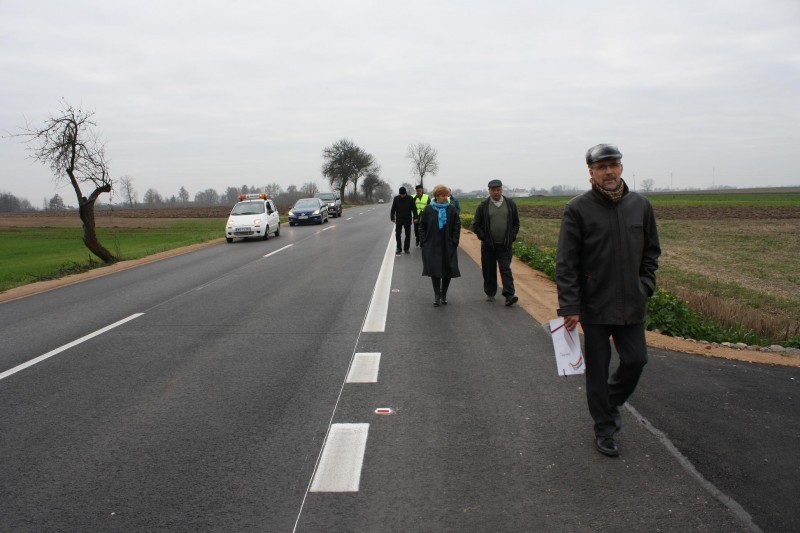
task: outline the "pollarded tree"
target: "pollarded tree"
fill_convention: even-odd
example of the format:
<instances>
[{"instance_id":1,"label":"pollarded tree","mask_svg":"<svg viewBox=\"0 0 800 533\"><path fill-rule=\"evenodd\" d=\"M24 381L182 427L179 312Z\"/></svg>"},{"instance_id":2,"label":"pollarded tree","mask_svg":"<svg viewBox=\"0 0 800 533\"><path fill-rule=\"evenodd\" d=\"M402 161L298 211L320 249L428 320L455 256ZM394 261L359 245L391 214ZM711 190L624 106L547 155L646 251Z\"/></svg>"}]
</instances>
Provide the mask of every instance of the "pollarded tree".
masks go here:
<instances>
[{"instance_id":1,"label":"pollarded tree","mask_svg":"<svg viewBox=\"0 0 800 533\"><path fill-rule=\"evenodd\" d=\"M411 173L419 177L418 183L424 187L424 179L426 175L431 174L435 175L439 171L438 155L438 151L426 143L409 144L406 157L412 160L411 169Z\"/></svg>"},{"instance_id":2,"label":"pollarded tree","mask_svg":"<svg viewBox=\"0 0 800 533\"><path fill-rule=\"evenodd\" d=\"M99 141L95 131L94 112L75 108L62 99L62 108L57 116L52 116L45 121L44 125L37 128L25 127L19 136L27 138L32 145L32 159L48 165L54 173L56 181L68 180L74 191L78 200L79 214L83 227L83 241L87 248L107 265L119 260L100 243L96 235L94 207L99 195L112 192L113 181L110 176L103 143ZM86 197L81 189L82 185L95 189Z\"/></svg>"}]
</instances>

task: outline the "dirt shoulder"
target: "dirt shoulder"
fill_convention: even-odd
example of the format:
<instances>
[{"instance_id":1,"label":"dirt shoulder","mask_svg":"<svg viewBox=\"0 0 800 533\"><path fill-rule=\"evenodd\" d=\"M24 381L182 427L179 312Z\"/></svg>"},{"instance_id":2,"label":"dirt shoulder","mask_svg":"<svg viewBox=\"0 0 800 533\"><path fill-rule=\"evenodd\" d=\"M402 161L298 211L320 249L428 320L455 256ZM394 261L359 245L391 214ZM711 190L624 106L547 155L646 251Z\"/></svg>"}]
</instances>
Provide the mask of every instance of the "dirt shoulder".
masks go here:
<instances>
[{"instance_id":1,"label":"dirt shoulder","mask_svg":"<svg viewBox=\"0 0 800 533\"><path fill-rule=\"evenodd\" d=\"M540 272L533 269L514 256L512 263L516 292L519 297L519 305L523 308L540 323L544 324L557 316L558 303L555 283ZM648 345L652 347L693 354L759 363L792 366L800 366L800 357L775 353L731 349L721 346L713 346L676 338L648 331L646 337ZM480 242L472 232L462 229L460 246L476 263L480 264Z\"/></svg>"},{"instance_id":2,"label":"dirt shoulder","mask_svg":"<svg viewBox=\"0 0 800 533\"><path fill-rule=\"evenodd\" d=\"M557 316L557 294L555 284L540 272L533 269L515 257L512 264L519 304L524 309L539 323L544 324ZM117 272L130 268L190 252L220 243L222 238L207 242L164 252L136 260L122 261L111 266L98 268L91 271L64 277L59 279L33 283L5 291L0 294L0 304ZM800 357L747 350L737 350L719 346L713 346L679 339L651 332L646 332L648 345L657 348L712 357L717 357L757 363L791 366L800 366ZM480 265L480 242L472 232L463 229L460 246L476 263Z\"/></svg>"}]
</instances>

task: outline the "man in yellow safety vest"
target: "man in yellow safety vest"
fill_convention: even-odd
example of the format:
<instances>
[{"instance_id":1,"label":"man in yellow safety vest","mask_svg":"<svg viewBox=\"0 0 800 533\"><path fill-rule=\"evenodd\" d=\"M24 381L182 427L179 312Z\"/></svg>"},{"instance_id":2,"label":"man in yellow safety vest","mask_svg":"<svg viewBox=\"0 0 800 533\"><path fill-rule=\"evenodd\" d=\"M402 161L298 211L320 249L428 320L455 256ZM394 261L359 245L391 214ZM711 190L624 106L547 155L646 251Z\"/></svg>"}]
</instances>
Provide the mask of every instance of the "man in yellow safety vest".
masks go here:
<instances>
[{"instance_id":1,"label":"man in yellow safety vest","mask_svg":"<svg viewBox=\"0 0 800 533\"><path fill-rule=\"evenodd\" d=\"M426 205L430 204L430 197L424 193L423 186L420 184L415 186L416 193L413 197L418 215L421 214ZM414 222L414 232L416 245L418 248L420 244L419 237L419 217Z\"/></svg>"}]
</instances>

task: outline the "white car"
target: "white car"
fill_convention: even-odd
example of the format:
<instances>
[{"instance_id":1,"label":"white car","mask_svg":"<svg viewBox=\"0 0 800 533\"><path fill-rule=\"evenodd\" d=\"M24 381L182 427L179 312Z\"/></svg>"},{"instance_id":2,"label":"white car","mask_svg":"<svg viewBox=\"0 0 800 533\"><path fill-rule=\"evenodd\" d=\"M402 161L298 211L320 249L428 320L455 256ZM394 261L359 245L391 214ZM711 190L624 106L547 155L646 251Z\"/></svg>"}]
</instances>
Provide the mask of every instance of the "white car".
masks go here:
<instances>
[{"instance_id":1,"label":"white car","mask_svg":"<svg viewBox=\"0 0 800 533\"><path fill-rule=\"evenodd\" d=\"M272 233L278 237L280 233L280 217L275 202L263 193L257 194L239 195L239 202L235 204L229 216L225 232L226 241L231 244L235 238L260 238L267 241Z\"/></svg>"}]
</instances>

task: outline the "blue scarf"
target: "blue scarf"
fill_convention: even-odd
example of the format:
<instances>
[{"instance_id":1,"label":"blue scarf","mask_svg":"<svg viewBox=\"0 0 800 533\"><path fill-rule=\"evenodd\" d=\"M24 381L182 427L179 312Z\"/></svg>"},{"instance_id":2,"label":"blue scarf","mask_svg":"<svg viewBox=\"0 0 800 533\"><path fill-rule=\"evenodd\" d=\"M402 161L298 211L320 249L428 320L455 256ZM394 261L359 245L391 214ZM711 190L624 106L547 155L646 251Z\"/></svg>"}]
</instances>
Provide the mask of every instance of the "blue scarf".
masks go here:
<instances>
[{"instance_id":1,"label":"blue scarf","mask_svg":"<svg viewBox=\"0 0 800 533\"><path fill-rule=\"evenodd\" d=\"M435 201L431 201L430 206L438 210L438 226L440 230L446 225L447 217L447 207L451 204L447 203L440 204Z\"/></svg>"}]
</instances>

